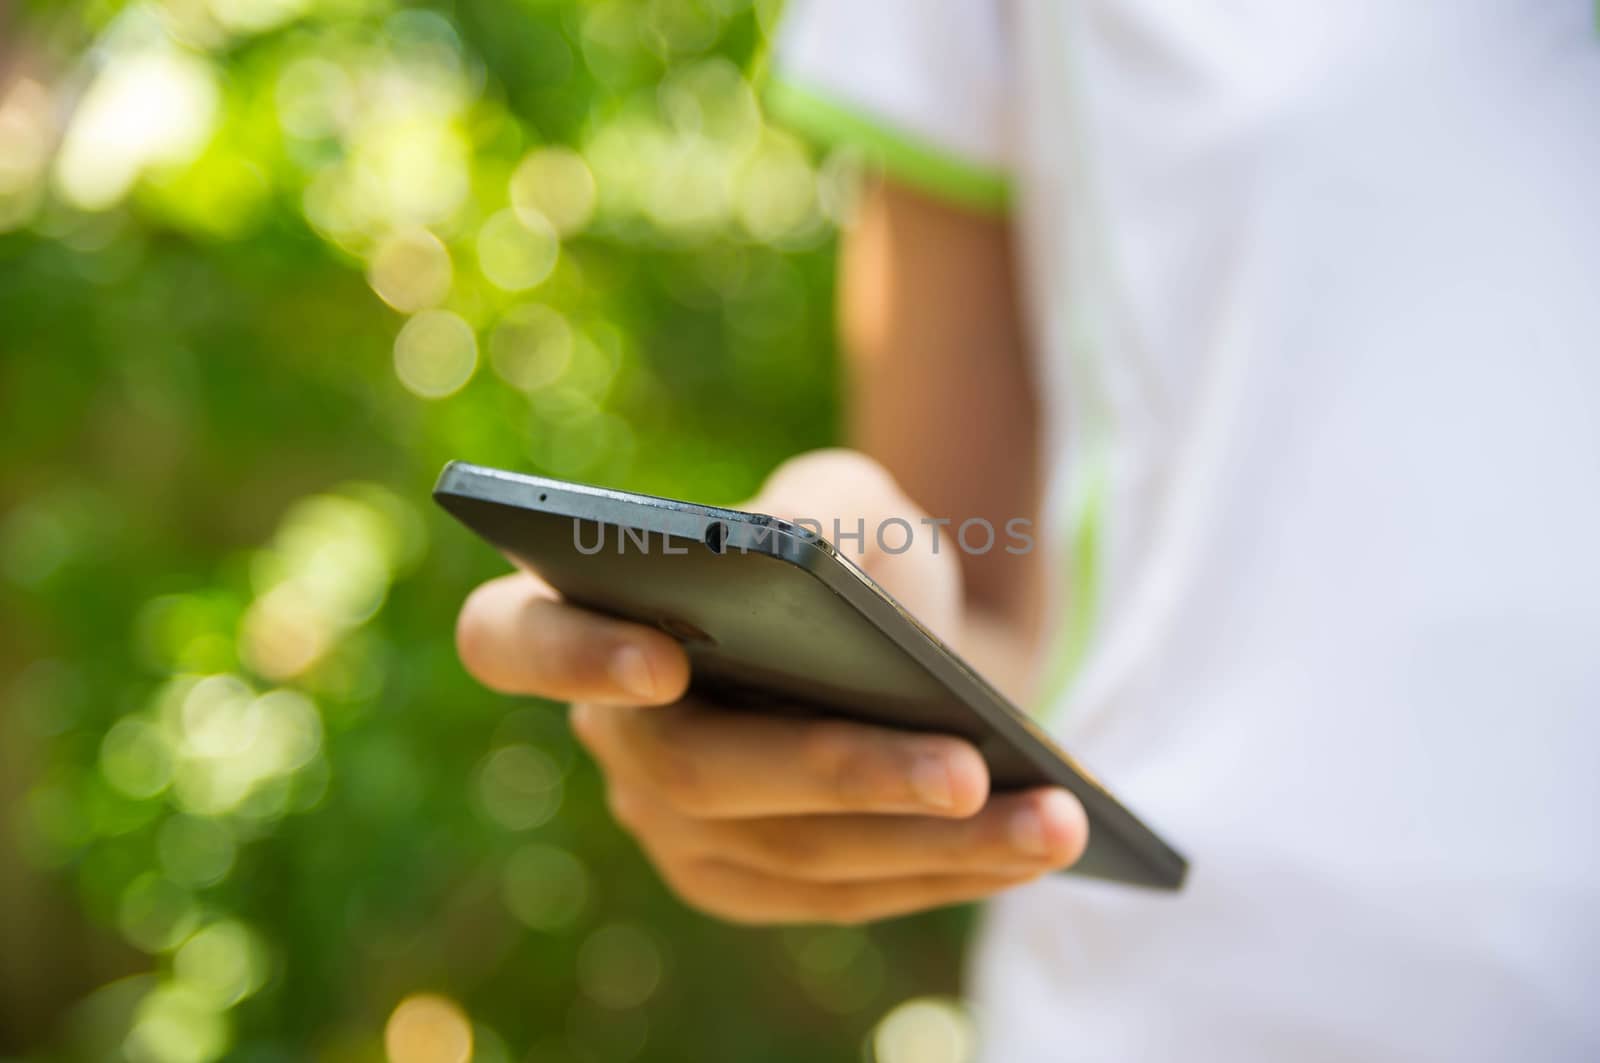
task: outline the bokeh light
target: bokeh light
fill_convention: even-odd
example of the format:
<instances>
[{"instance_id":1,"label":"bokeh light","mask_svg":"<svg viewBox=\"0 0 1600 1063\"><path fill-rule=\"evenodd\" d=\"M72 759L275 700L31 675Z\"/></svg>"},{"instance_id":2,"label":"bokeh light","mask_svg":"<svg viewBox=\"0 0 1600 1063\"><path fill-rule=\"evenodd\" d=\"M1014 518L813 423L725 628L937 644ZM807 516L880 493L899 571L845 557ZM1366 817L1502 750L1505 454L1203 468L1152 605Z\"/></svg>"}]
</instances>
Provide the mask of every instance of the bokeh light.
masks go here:
<instances>
[{"instance_id":1,"label":"bokeh light","mask_svg":"<svg viewBox=\"0 0 1600 1063\"><path fill-rule=\"evenodd\" d=\"M540 749L529 745L518 744L503 747L490 754L478 770L478 795L484 809L490 819L506 830L515 831L529 830L543 824L556 814L562 799L562 773L555 760Z\"/></svg>"},{"instance_id":2,"label":"bokeh light","mask_svg":"<svg viewBox=\"0 0 1600 1063\"><path fill-rule=\"evenodd\" d=\"M502 894L506 907L524 925L533 930L556 933L569 929L582 913L589 899L589 875L581 862L569 852L559 847L534 842L514 851L506 861L502 875Z\"/></svg>"},{"instance_id":3,"label":"bokeh light","mask_svg":"<svg viewBox=\"0 0 1600 1063\"><path fill-rule=\"evenodd\" d=\"M887 1014L876 1027L870 1039L875 1063L971 1063L975 1054L975 1039L972 1021L958 1001L939 998L921 998L902 1003Z\"/></svg>"},{"instance_id":4,"label":"bokeh light","mask_svg":"<svg viewBox=\"0 0 1600 1063\"><path fill-rule=\"evenodd\" d=\"M139 1003L131 1029L122 1047L131 1063L209 1063L222 1057L230 1044L230 1029L226 1018L205 995L186 985L176 984L156 988Z\"/></svg>"},{"instance_id":5,"label":"bokeh light","mask_svg":"<svg viewBox=\"0 0 1600 1063\"><path fill-rule=\"evenodd\" d=\"M440 239L426 229L412 228L390 234L376 245L369 260L367 276L372 289L389 305L400 312L411 313L437 306L449 294L453 277L453 267L448 249Z\"/></svg>"},{"instance_id":6,"label":"bokeh light","mask_svg":"<svg viewBox=\"0 0 1600 1063\"><path fill-rule=\"evenodd\" d=\"M593 175L581 155L565 147L542 147L532 151L519 163L510 180L509 193L513 208L525 224L536 225L546 223L562 236L577 232L586 225L595 207L596 191Z\"/></svg>"},{"instance_id":7,"label":"bokeh light","mask_svg":"<svg viewBox=\"0 0 1600 1063\"><path fill-rule=\"evenodd\" d=\"M534 392L557 381L572 361L575 338L571 326L559 312L543 304L528 303L515 306L500 319L489 336L490 361L495 371L506 383L526 392Z\"/></svg>"},{"instance_id":8,"label":"bokeh light","mask_svg":"<svg viewBox=\"0 0 1600 1063\"><path fill-rule=\"evenodd\" d=\"M232 869L237 855L237 846L234 836L226 824L210 817L175 814L162 823L158 837L158 853L161 867L167 878L180 885L192 889L200 889L220 883Z\"/></svg>"},{"instance_id":9,"label":"bokeh light","mask_svg":"<svg viewBox=\"0 0 1600 1063\"><path fill-rule=\"evenodd\" d=\"M335 136L351 126L356 106L354 80L343 65L316 55L305 55L287 64L279 75L275 87L275 101L281 126L290 136L306 140L316 140Z\"/></svg>"},{"instance_id":10,"label":"bokeh light","mask_svg":"<svg viewBox=\"0 0 1600 1063\"><path fill-rule=\"evenodd\" d=\"M56 160L56 182L61 195L69 204L89 210L105 210L123 198L148 166L186 162L197 156L211 133L219 104L219 92L211 66L172 45L146 10L135 6L119 21L108 39L109 57L79 103Z\"/></svg>"},{"instance_id":11,"label":"bokeh light","mask_svg":"<svg viewBox=\"0 0 1600 1063\"><path fill-rule=\"evenodd\" d=\"M796 979L808 996L827 1012L844 1015L855 1014L873 1003L882 989L885 976L885 962L881 949L864 930L852 926L793 929L785 937Z\"/></svg>"},{"instance_id":12,"label":"bokeh light","mask_svg":"<svg viewBox=\"0 0 1600 1063\"><path fill-rule=\"evenodd\" d=\"M228 1008L254 993L263 983L266 973L266 961L258 937L237 920L220 920L199 930L178 949L174 957L173 970L175 980L196 997L206 1000L219 1010Z\"/></svg>"},{"instance_id":13,"label":"bokeh light","mask_svg":"<svg viewBox=\"0 0 1600 1063\"><path fill-rule=\"evenodd\" d=\"M765 242L779 241L816 223L816 179L806 153L797 141L785 135L769 134L759 149L751 155L739 182L735 210L740 222L754 239Z\"/></svg>"},{"instance_id":14,"label":"bokeh light","mask_svg":"<svg viewBox=\"0 0 1600 1063\"><path fill-rule=\"evenodd\" d=\"M578 957L578 982L588 998L605 1007L620 1010L637 1007L649 999L658 988L663 974L663 960L660 948L649 934L641 928L625 924L611 924L597 929L585 940Z\"/></svg>"},{"instance_id":15,"label":"bokeh light","mask_svg":"<svg viewBox=\"0 0 1600 1063\"><path fill-rule=\"evenodd\" d=\"M527 290L541 284L554 269L559 253L559 243L555 230L543 214L531 208L498 211L484 223L477 236L477 251L479 263L486 277L499 288L514 292Z\"/></svg>"},{"instance_id":16,"label":"bokeh light","mask_svg":"<svg viewBox=\"0 0 1600 1063\"><path fill-rule=\"evenodd\" d=\"M156 872L146 872L127 885L121 896L118 917L118 925L124 937L135 946L149 953L163 952L176 946L188 937L199 921L200 912L192 894Z\"/></svg>"},{"instance_id":17,"label":"bokeh light","mask_svg":"<svg viewBox=\"0 0 1600 1063\"><path fill-rule=\"evenodd\" d=\"M179 681L178 696L168 700L163 724L177 761L174 778L175 795L180 808L199 816L215 816L240 809L248 799L307 765L320 749L323 725L315 705L301 692L280 689L258 696L241 677L226 674Z\"/></svg>"},{"instance_id":18,"label":"bokeh light","mask_svg":"<svg viewBox=\"0 0 1600 1063\"><path fill-rule=\"evenodd\" d=\"M132 798L152 798L167 787L173 778L172 756L168 743L155 726L139 717L119 720L102 738L100 761L102 772L107 781Z\"/></svg>"},{"instance_id":19,"label":"bokeh light","mask_svg":"<svg viewBox=\"0 0 1600 1063\"><path fill-rule=\"evenodd\" d=\"M313 6L313 0L206 0L207 7L220 25L231 31L245 33L258 33L277 27L306 12Z\"/></svg>"},{"instance_id":20,"label":"bokeh light","mask_svg":"<svg viewBox=\"0 0 1600 1063\"><path fill-rule=\"evenodd\" d=\"M396 374L407 389L421 398L438 399L454 394L470 380L478 365L477 338L472 326L457 314L443 310L425 310L411 317L401 329L394 342L394 365Z\"/></svg>"},{"instance_id":21,"label":"bokeh light","mask_svg":"<svg viewBox=\"0 0 1600 1063\"><path fill-rule=\"evenodd\" d=\"M390 1015L384 1031L384 1045L389 1063L467 1063L473 1057L473 1030L470 1020L455 1001L435 994L416 994L403 999Z\"/></svg>"}]
</instances>

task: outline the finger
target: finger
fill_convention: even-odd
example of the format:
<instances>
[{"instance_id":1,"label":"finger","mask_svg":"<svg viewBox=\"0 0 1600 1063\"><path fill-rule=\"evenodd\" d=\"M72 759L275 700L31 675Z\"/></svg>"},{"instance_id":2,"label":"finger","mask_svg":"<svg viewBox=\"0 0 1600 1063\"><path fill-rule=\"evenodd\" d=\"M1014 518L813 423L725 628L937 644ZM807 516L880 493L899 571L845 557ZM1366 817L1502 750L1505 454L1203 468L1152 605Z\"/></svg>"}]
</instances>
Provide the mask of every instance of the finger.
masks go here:
<instances>
[{"instance_id":1,"label":"finger","mask_svg":"<svg viewBox=\"0 0 1600 1063\"><path fill-rule=\"evenodd\" d=\"M1036 874L1068 866L1082 856L1090 829L1082 805L1069 793L1056 787L991 797L981 812L965 820L915 816L818 815L736 820L704 820L683 816L640 790L614 786L609 797L614 815L631 833L648 842L647 848L668 857L707 859L785 878L829 882L956 874L1013 875Z\"/></svg>"},{"instance_id":2,"label":"finger","mask_svg":"<svg viewBox=\"0 0 1600 1063\"><path fill-rule=\"evenodd\" d=\"M615 782L649 789L681 813L704 818L746 818L814 813L867 812L962 817L978 812L988 794L988 770L972 744L952 736L915 734L841 720L790 717L710 708L692 699L651 714L586 705L573 712L574 729Z\"/></svg>"},{"instance_id":3,"label":"finger","mask_svg":"<svg viewBox=\"0 0 1600 1063\"><path fill-rule=\"evenodd\" d=\"M928 514L909 498L883 465L858 451L826 448L791 458L776 469L747 508L810 526L885 587L943 637L953 641L959 633L953 625L961 610L961 571L948 550L938 562L929 557L938 554L935 535L924 528L906 543L908 548L891 552L883 549L881 536L891 520L903 522L906 528L916 528Z\"/></svg>"},{"instance_id":4,"label":"finger","mask_svg":"<svg viewBox=\"0 0 1600 1063\"><path fill-rule=\"evenodd\" d=\"M916 510L914 504L909 501L883 466L860 452L841 448L826 448L808 452L785 461L771 473L758 494L745 507L783 517L821 518L824 514L810 512L820 498L826 498L832 511L843 514L880 515L880 511Z\"/></svg>"},{"instance_id":5,"label":"finger","mask_svg":"<svg viewBox=\"0 0 1600 1063\"><path fill-rule=\"evenodd\" d=\"M680 698L688 685L689 665L680 644L653 628L610 618L558 601L545 585L524 573L515 573L481 585L466 599L457 626L457 649L465 666L481 683L501 692L538 695L558 700L583 700L615 704L667 704Z\"/></svg>"},{"instance_id":6,"label":"finger","mask_svg":"<svg viewBox=\"0 0 1600 1063\"><path fill-rule=\"evenodd\" d=\"M857 924L980 899L1038 878L1035 874L1015 876L974 874L915 876L893 879L850 882L812 882L788 879L713 861L695 861L661 868L670 886L688 903L716 917L742 923L810 923Z\"/></svg>"}]
</instances>

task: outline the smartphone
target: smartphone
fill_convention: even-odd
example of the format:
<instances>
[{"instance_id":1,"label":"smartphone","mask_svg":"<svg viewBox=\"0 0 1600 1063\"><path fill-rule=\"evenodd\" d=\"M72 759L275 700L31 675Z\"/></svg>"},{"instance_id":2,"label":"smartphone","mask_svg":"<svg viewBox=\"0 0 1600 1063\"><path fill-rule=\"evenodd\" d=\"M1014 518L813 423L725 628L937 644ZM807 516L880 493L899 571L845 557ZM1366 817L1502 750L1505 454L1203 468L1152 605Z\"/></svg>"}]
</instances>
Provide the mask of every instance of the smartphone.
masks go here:
<instances>
[{"instance_id":1,"label":"smartphone","mask_svg":"<svg viewBox=\"0 0 1600 1063\"><path fill-rule=\"evenodd\" d=\"M821 535L805 527L760 514L706 506L453 462L442 471L433 496L441 506L519 566L534 571L571 602L612 616L655 626L682 642L691 660L692 690L720 703L756 711L836 716L882 726L960 736L972 742L984 757L997 792L1054 784L1075 793L1087 811L1091 836L1084 856L1067 872L1169 891L1182 887L1188 862L1060 748L1026 714L1010 703Z\"/></svg>"}]
</instances>

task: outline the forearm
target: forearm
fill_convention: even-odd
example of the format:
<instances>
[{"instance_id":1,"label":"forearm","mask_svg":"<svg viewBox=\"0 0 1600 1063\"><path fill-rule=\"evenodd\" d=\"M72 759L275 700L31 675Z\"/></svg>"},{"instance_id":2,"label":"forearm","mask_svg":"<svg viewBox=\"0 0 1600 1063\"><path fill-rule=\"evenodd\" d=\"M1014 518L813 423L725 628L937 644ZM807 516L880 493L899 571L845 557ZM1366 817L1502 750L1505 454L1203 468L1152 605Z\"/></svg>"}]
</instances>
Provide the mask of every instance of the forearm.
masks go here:
<instances>
[{"instance_id":1,"label":"forearm","mask_svg":"<svg viewBox=\"0 0 1600 1063\"><path fill-rule=\"evenodd\" d=\"M1019 706L1028 707L1032 703L1038 687L1040 639L1037 625L1028 623L1014 615L978 608L969 608L956 651L989 682Z\"/></svg>"},{"instance_id":2,"label":"forearm","mask_svg":"<svg viewBox=\"0 0 1600 1063\"><path fill-rule=\"evenodd\" d=\"M1021 320L1010 230L1005 218L971 213L882 182L869 188L841 257L840 314L848 367L851 444L884 465L913 502L948 524L945 538L961 559L964 622L952 637L962 655L1013 698L1028 700L1040 637L1044 559L1039 548L1040 471L1037 412ZM961 549L954 532L969 519L987 523L994 541L987 550ZM1021 553L1008 552L1008 525L1027 521L1033 548ZM981 548L990 533L975 528L967 543Z\"/></svg>"}]
</instances>

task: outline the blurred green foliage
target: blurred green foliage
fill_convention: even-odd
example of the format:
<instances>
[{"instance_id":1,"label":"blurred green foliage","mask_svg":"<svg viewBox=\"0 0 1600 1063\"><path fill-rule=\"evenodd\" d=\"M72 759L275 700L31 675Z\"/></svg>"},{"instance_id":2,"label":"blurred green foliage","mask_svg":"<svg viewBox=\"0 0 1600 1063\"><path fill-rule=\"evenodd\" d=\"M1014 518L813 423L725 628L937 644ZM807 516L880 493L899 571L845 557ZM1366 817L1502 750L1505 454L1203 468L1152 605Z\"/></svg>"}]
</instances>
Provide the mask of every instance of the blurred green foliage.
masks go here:
<instances>
[{"instance_id":1,"label":"blurred green foliage","mask_svg":"<svg viewBox=\"0 0 1600 1063\"><path fill-rule=\"evenodd\" d=\"M452 617L465 592L504 564L427 502L433 476L452 457L725 504L746 496L785 455L833 440L835 412L830 294L833 223L849 205L849 160L820 157L764 120L754 88L776 7L747 0L473 0L412 6L384 0L33 0L0 29L0 527L6 838L5 1032L40 1060L384 1060L418 1063L458 1059L468 1033L475 1061L804 1060L860 1058L865 1032L898 1000L953 987L962 917L953 913L870 929L732 930L690 913L670 898L604 811L596 775L570 742L559 707L493 696L467 680L452 654ZM107 950L72 927L82 919L120 943ZM74 1003L53 987L93 989Z\"/></svg>"}]
</instances>

